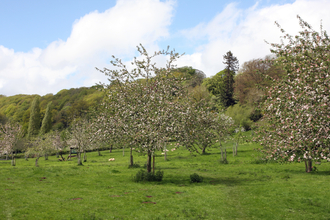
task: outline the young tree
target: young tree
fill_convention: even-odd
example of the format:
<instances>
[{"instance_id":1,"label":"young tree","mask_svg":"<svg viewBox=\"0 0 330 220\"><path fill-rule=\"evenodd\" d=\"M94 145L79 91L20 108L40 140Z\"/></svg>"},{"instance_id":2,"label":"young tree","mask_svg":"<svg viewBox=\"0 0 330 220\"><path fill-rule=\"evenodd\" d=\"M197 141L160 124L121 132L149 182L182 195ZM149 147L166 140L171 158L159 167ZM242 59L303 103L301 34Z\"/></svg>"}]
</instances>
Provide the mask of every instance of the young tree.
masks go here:
<instances>
[{"instance_id":1,"label":"young tree","mask_svg":"<svg viewBox=\"0 0 330 220\"><path fill-rule=\"evenodd\" d=\"M104 69L100 71L109 77L110 85L104 85L107 98L104 103L105 107L104 114L114 122L116 135L121 136L126 145L138 148L142 152L146 152L148 156L147 167L147 171L151 173L151 159L154 151L159 149L162 143L169 138L171 133L175 132L177 118L173 116L181 109L178 106L182 97L183 87L183 78L177 78L172 73L175 68L174 61L181 56L179 54L169 50L156 52L150 56L142 45L137 47L139 52L142 57L142 61L134 58L132 70L128 70L126 66L120 59L113 57L115 59L111 62L117 70ZM161 55L170 56L165 68L160 68L152 61L155 57Z\"/></svg>"},{"instance_id":2,"label":"young tree","mask_svg":"<svg viewBox=\"0 0 330 220\"><path fill-rule=\"evenodd\" d=\"M230 136L230 130L234 124L234 122L232 118L220 112L215 119L216 121L216 123L214 127L214 131L216 132L218 138L220 150L221 152L221 161L223 162L227 162L226 155L226 148L225 151L225 157L223 154L222 142L226 141Z\"/></svg>"},{"instance_id":3,"label":"young tree","mask_svg":"<svg viewBox=\"0 0 330 220\"><path fill-rule=\"evenodd\" d=\"M62 139L60 134L59 131L55 131L51 134L52 140L53 149L57 152L56 153L57 158L58 158L60 154L62 158L63 159L61 151L64 149L66 143Z\"/></svg>"},{"instance_id":4,"label":"young tree","mask_svg":"<svg viewBox=\"0 0 330 220\"><path fill-rule=\"evenodd\" d=\"M31 138L39 133L40 125L40 117L39 96L36 96L33 101L32 104L30 112L29 126L28 129L28 137Z\"/></svg>"},{"instance_id":5,"label":"young tree","mask_svg":"<svg viewBox=\"0 0 330 220\"><path fill-rule=\"evenodd\" d=\"M239 66L238 59L234 56L233 55L231 51L229 51L223 56L224 60L223 63L226 65L224 77L223 81L224 85L223 91L220 95L221 99L221 101L224 107L228 107L235 104L237 102L234 98L234 76Z\"/></svg>"},{"instance_id":6,"label":"young tree","mask_svg":"<svg viewBox=\"0 0 330 220\"><path fill-rule=\"evenodd\" d=\"M10 154L12 158L12 166L15 166L15 160L13 150L14 152L14 147L15 147L19 140L19 139L23 137L23 133L22 128L18 123L7 122L6 124L0 124L0 155L6 154L7 159Z\"/></svg>"},{"instance_id":7,"label":"young tree","mask_svg":"<svg viewBox=\"0 0 330 220\"><path fill-rule=\"evenodd\" d=\"M214 125L216 116L217 118L217 113L213 112L208 109L201 109L198 114L197 120L195 122L197 126L196 136L195 138L197 145L201 150L203 155L204 154L206 153L206 148L207 148L214 144L216 138L216 134L213 129L215 124Z\"/></svg>"},{"instance_id":8,"label":"young tree","mask_svg":"<svg viewBox=\"0 0 330 220\"><path fill-rule=\"evenodd\" d=\"M35 165L37 167L39 166L38 162L40 157L44 155L45 156L45 160L48 160L48 155L54 151L54 149L52 141L52 137L50 135L46 135L43 137L37 137L33 139L29 139L31 140L27 143L28 147L26 151L25 152L26 157L32 156L36 158Z\"/></svg>"},{"instance_id":9,"label":"young tree","mask_svg":"<svg viewBox=\"0 0 330 220\"><path fill-rule=\"evenodd\" d=\"M44 135L45 134L51 130L52 123L51 119L52 117L51 112L51 108L52 102L49 102L47 105L45 115L42 121L42 125L40 131L40 135Z\"/></svg>"},{"instance_id":10,"label":"young tree","mask_svg":"<svg viewBox=\"0 0 330 220\"><path fill-rule=\"evenodd\" d=\"M281 30L284 34L283 39L288 41L277 44L270 44L274 48L270 50L278 56L272 62L280 64L287 73L286 77L280 81L276 81L274 86L268 90L267 99L263 106L265 125L259 135L259 139L264 147L269 159L285 161L305 161L306 172L312 171L312 161L317 161L323 159L330 161L330 153L329 149L330 139L330 102L329 104L330 91L329 87L330 77L329 71L330 67L330 40L326 32L321 29L320 33L314 31L308 23L304 21L298 16L300 26L304 29L295 37L286 34L282 28Z\"/></svg>"},{"instance_id":11,"label":"young tree","mask_svg":"<svg viewBox=\"0 0 330 220\"><path fill-rule=\"evenodd\" d=\"M77 156L78 162L77 160L78 165L82 165L81 154L82 153L84 153L84 161L85 163L87 159L86 154L86 150L90 149L92 145L93 141L93 135L91 127L91 123L90 123L86 120L83 119L79 120L74 120L71 125L70 131L71 137L69 141L68 140L70 147L77 148Z\"/></svg>"}]
</instances>

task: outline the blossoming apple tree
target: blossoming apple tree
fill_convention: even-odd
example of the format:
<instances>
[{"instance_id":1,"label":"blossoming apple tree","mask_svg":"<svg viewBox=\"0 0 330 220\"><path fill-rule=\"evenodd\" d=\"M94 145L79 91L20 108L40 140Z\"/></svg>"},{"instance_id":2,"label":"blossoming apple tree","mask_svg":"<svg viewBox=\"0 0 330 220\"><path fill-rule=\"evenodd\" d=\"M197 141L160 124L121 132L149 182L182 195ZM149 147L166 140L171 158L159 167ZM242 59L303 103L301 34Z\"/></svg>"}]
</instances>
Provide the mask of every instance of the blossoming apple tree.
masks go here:
<instances>
[{"instance_id":1,"label":"blossoming apple tree","mask_svg":"<svg viewBox=\"0 0 330 220\"><path fill-rule=\"evenodd\" d=\"M111 62L115 70L104 68L103 70L97 69L109 77L110 85L103 85L106 96L103 106L103 112L99 115L103 118L98 120L104 122L103 131L106 134L111 134L111 137L124 144L130 146L132 152L132 147L136 148L148 154L147 171L151 173L151 159L154 152L161 148L163 142L168 140L174 136L178 131L179 123L177 123L178 117L178 111L181 111L180 103L184 95L183 83L183 78L175 77L172 73L175 67L174 63L180 55L168 49L149 55L144 47L141 45L137 47L141 59L134 58L131 64L134 68L129 69L121 60L113 56L114 60ZM160 56L167 56L168 59L165 67L158 67L153 59ZM131 153L131 165L134 160ZM106 128L111 128L111 132Z\"/></svg>"},{"instance_id":2,"label":"blossoming apple tree","mask_svg":"<svg viewBox=\"0 0 330 220\"><path fill-rule=\"evenodd\" d=\"M94 137L93 134L92 124L87 121L88 120L82 119L80 120L74 120L69 130L70 134L70 139L69 137L68 144L69 144L71 148L75 148L77 151L77 164L82 166L81 153L84 153L84 162L86 162L87 161L86 150L91 149L93 146Z\"/></svg>"},{"instance_id":3,"label":"blossoming apple tree","mask_svg":"<svg viewBox=\"0 0 330 220\"><path fill-rule=\"evenodd\" d=\"M10 154L12 158L12 165L15 166L15 160L13 151L19 139L23 137L23 133L22 128L18 123L8 122L5 124L0 124L0 155L5 154L6 154L7 159Z\"/></svg>"},{"instance_id":4,"label":"blossoming apple tree","mask_svg":"<svg viewBox=\"0 0 330 220\"><path fill-rule=\"evenodd\" d=\"M326 160L330 161L330 154L329 150L330 140L330 105L329 101L330 95L330 40L326 32L321 29L320 33L313 30L312 27L298 16L299 22L303 30L298 35L294 37L288 34L282 29L281 30L284 35L281 43L277 44L271 44L273 53L278 57L271 61L283 67L287 74L284 80L276 81L273 87L268 89L267 98L263 106L265 126L259 135L259 139L265 147L265 151L268 159L287 161L305 161L306 172L312 171L312 161Z\"/></svg>"}]
</instances>

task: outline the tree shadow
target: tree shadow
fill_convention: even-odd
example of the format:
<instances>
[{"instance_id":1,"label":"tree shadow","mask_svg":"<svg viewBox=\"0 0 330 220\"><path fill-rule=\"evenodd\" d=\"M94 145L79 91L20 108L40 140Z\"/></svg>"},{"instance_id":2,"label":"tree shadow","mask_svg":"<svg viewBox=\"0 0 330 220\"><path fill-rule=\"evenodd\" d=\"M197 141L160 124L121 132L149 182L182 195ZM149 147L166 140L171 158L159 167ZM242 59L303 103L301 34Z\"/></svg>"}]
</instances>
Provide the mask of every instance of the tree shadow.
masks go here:
<instances>
[{"instance_id":1,"label":"tree shadow","mask_svg":"<svg viewBox=\"0 0 330 220\"><path fill-rule=\"evenodd\" d=\"M325 176L330 176L330 171L314 171L307 173L303 170L305 169L298 170L287 169L283 170L280 172L295 174L303 174L310 175Z\"/></svg>"},{"instance_id":2,"label":"tree shadow","mask_svg":"<svg viewBox=\"0 0 330 220\"><path fill-rule=\"evenodd\" d=\"M230 177L216 178L205 177L201 183L191 183L189 178L186 178L184 179L179 176L172 176L172 175L169 177L165 177L161 183L163 185L171 184L175 184L181 186L196 186L215 185L221 185L230 186L243 185L252 180L251 179L245 178Z\"/></svg>"}]
</instances>

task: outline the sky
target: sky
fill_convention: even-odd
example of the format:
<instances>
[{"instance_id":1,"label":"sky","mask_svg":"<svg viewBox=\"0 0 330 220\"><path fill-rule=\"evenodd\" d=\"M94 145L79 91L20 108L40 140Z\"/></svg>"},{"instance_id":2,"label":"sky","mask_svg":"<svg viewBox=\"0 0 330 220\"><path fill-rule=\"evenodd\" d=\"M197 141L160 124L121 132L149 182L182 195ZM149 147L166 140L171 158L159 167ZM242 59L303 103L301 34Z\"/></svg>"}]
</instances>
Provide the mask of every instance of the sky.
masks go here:
<instances>
[{"instance_id":1,"label":"sky","mask_svg":"<svg viewBox=\"0 0 330 220\"><path fill-rule=\"evenodd\" d=\"M202 71L209 77L224 69L223 55L230 50L239 61L240 65L252 59L263 58L270 54L270 45L265 42L279 43L282 34L274 22L277 21L290 35L297 35L301 29L297 17L299 15L312 26L314 30L319 31L321 22L324 30L330 30L330 0L324 0L206 0L86 0L46 0L0 0L0 94L8 96L19 94L36 94L43 95L51 93L56 94L59 90L95 85L100 82L107 82L106 76L94 68L112 68L110 61L113 54L129 65L134 56L139 56L135 47L141 43L151 55L154 51L165 49L169 46L177 52L185 54L176 62L178 67L189 66ZM165 57L156 60L159 66L164 66L166 61Z\"/></svg>"}]
</instances>

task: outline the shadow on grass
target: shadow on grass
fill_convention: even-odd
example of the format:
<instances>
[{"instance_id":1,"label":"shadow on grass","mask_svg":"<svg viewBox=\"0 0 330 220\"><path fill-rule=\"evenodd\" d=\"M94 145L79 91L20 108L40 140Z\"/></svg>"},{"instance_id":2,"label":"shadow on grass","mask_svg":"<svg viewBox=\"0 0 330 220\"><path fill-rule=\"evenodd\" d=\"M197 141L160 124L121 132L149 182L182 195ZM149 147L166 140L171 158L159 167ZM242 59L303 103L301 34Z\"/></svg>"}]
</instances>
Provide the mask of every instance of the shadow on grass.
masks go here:
<instances>
[{"instance_id":1,"label":"shadow on grass","mask_svg":"<svg viewBox=\"0 0 330 220\"><path fill-rule=\"evenodd\" d=\"M174 168L176 170L180 168L176 167L163 167L162 165L161 170L165 170L169 169L173 170ZM156 168L156 170L157 170L157 169Z\"/></svg>"},{"instance_id":2,"label":"shadow on grass","mask_svg":"<svg viewBox=\"0 0 330 220\"><path fill-rule=\"evenodd\" d=\"M169 176L171 177L164 178L162 182L159 183L163 185L171 184L175 184L181 186L194 186L217 185L234 186L239 185L243 185L247 183L249 181L251 181L251 179L245 178L228 177L218 178L212 178L206 177L204 178L202 183L191 183L189 178L185 178L185 179L173 176Z\"/></svg>"},{"instance_id":3,"label":"shadow on grass","mask_svg":"<svg viewBox=\"0 0 330 220\"><path fill-rule=\"evenodd\" d=\"M282 172L294 174L303 174L305 173L306 175L310 175L325 176L330 176L330 171L313 171L309 173L307 173L305 172L304 167L300 170L286 169L285 169L281 171L278 172Z\"/></svg>"}]
</instances>

